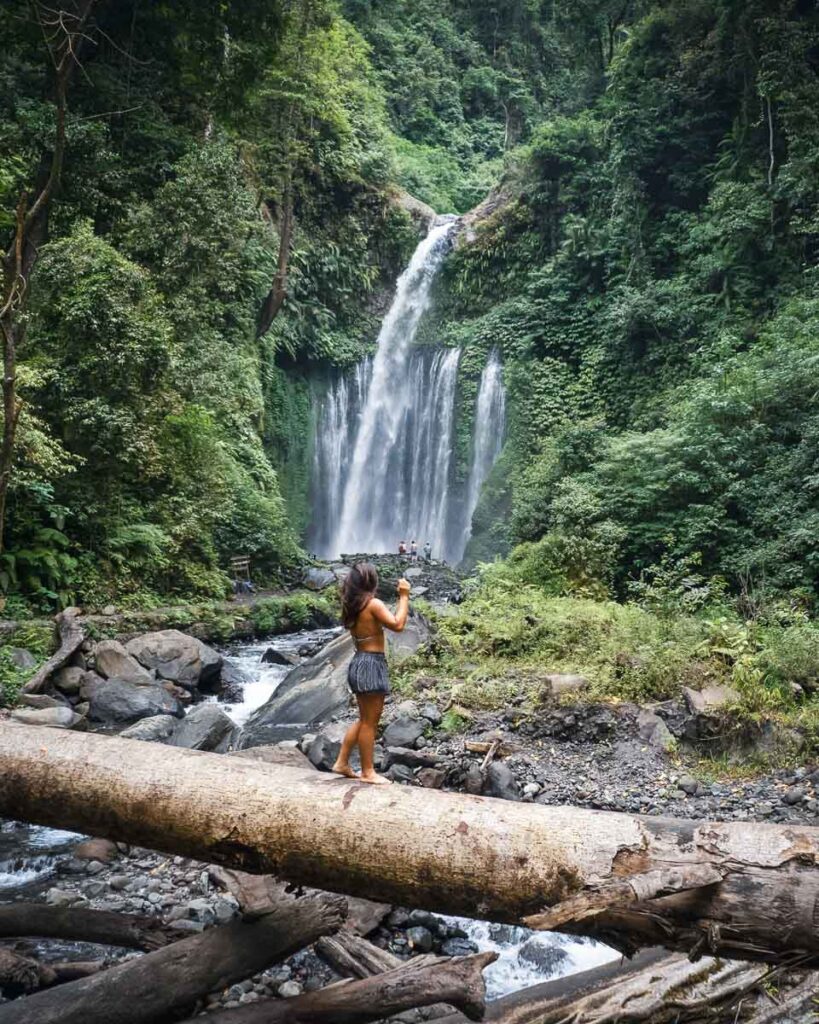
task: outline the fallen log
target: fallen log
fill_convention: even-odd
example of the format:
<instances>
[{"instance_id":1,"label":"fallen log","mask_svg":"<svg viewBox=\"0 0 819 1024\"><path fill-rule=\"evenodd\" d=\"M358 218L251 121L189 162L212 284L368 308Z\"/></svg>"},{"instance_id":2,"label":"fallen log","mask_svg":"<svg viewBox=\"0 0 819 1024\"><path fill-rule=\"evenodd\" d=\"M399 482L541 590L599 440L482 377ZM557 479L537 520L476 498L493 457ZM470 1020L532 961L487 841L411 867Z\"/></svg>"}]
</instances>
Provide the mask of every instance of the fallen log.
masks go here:
<instances>
[{"instance_id":1,"label":"fallen log","mask_svg":"<svg viewBox=\"0 0 819 1024\"><path fill-rule=\"evenodd\" d=\"M315 941L318 937L341 927L346 909L342 897L287 899L266 915L251 922L236 921L177 942L139 958L127 961L102 972L16 1001L0 1008L1 1024L165 1024L192 1010L197 1000L212 991L219 990L260 971Z\"/></svg>"},{"instance_id":2,"label":"fallen log","mask_svg":"<svg viewBox=\"0 0 819 1024\"><path fill-rule=\"evenodd\" d=\"M321 888L435 911L593 935L627 952L656 944L688 952L778 962L800 952L809 964L819 963L819 932L813 920L819 901L819 829L789 825L679 821L563 807L551 807L397 786L374 787L336 776L169 747L153 747L148 758L141 742L9 724L0 727L0 815L86 832Z\"/></svg>"},{"instance_id":3,"label":"fallen log","mask_svg":"<svg viewBox=\"0 0 819 1024\"><path fill-rule=\"evenodd\" d=\"M471 957L450 959L428 956L415 958L385 973L355 981L345 981L291 999L262 1001L193 1018L187 1023L218 1024L368 1024L414 1008L443 1002L455 1006L469 1021L483 1020L485 1009L485 988L481 973L484 967L496 959L498 954L486 952Z\"/></svg>"},{"instance_id":4,"label":"fallen log","mask_svg":"<svg viewBox=\"0 0 819 1024\"><path fill-rule=\"evenodd\" d=\"M36 937L65 939L151 951L181 938L180 933L168 928L159 919L138 915L129 915L83 908L59 907L35 903L18 903L0 906L0 938Z\"/></svg>"},{"instance_id":5,"label":"fallen log","mask_svg":"<svg viewBox=\"0 0 819 1024\"><path fill-rule=\"evenodd\" d=\"M402 962L398 957L386 950L381 949L364 939L343 930L333 936L325 936L319 939L315 945L315 951L336 973L349 978L365 978L392 970L400 966Z\"/></svg>"},{"instance_id":6,"label":"fallen log","mask_svg":"<svg viewBox=\"0 0 819 1024\"><path fill-rule=\"evenodd\" d=\"M33 677L22 687L23 693L37 693L42 690L50 677L56 670L62 667L80 646L85 638L85 632L79 620L80 608L70 607L56 615L55 620L60 642L58 650L42 664Z\"/></svg>"}]
</instances>

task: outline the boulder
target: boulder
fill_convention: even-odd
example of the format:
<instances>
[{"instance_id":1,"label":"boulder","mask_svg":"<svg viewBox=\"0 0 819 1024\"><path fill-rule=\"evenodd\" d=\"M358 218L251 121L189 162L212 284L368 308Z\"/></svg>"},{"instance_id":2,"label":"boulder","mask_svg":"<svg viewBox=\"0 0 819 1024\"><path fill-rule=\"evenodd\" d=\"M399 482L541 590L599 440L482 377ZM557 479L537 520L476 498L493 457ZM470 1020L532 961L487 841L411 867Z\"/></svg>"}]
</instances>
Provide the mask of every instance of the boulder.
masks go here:
<instances>
[{"instance_id":1,"label":"boulder","mask_svg":"<svg viewBox=\"0 0 819 1024\"><path fill-rule=\"evenodd\" d=\"M188 689L218 683L223 661L222 656L197 638L173 629L169 629L138 636L127 643L126 649L141 665L156 672L159 677L173 682Z\"/></svg>"},{"instance_id":2,"label":"boulder","mask_svg":"<svg viewBox=\"0 0 819 1024\"><path fill-rule=\"evenodd\" d=\"M319 770L330 771L338 756L342 740L348 727L348 723L337 722L327 725L317 734L307 751L307 756L311 764Z\"/></svg>"},{"instance_id":3,"label":"boulder","mask_svg":"<svg viewBox=\"0 0 819 1024\"><path fill-rule=\"evenodd\" d=\"M26 649L13 646L10 650L10 656L12 664L18 669L25 671L34 670L38 663L34 655Z\"/></svg>"},{"instance_id":4,"label":"boulder","mask_svg":"<svg viewBox=\"0 0 819 1024\"><path fill-rule=\"evenodd\" d=\"M423 706L420 710L420 715L428 721L434 726L440 725L443 717L441 712L435 704L430 703Z\"/></svg>"},{"instance_id":5,"label":"boulder","mask_svg":"<svg viewBox=\"0 0 819 1024\"><path fill-rule=\"evenodd\" d=\"M178 724L178 719L170 715L158 715L144 719L129 727L120 733L121 738L142 740L148 742L166 742L174 731Z\"/></svg>"},{"instance_id":6,"label":"boulder","mask_svg":"<svg viewBox=\"0 0 819 1024\"><path fill-rule=\"evenodd\" d=\"M445 777L445 773L440 769L432 767L422 767L417 775L417 778L423 788L440 789L443 785Z\"/></svg>"},{"instance_id":7,"label":"boulder","mask_svg":"<svg viewBox=\"0 0 819 1024\"><path fill-rule=\"evenodd\" d=\"M385 631L391 661L399 663L414 655L429 640L430 632L428 621L421 615L412 611L403 631L399 633Z\"/></svg>"},{"instance_id":8,"label":"boulder","mask_svg":"<svg viewBox=\"0 0 819 1024\"><path fill-rule=\"evenodd\" d=\"M180 719L184 713L181 703L159 683L153 681L143 685L116 678L104 679L94 673L87 672L84 678L81 690L82 697L90 703L89 718L107 725L119 725L130 724L145 718L161 715L171 715Z\"/></svg>"},{"instance_id":9,"label":"boulder","mask_svg":"<svg viewBox=\"0 0 819 1024\"><path fill-rule=\"evenodd\" d=\"M27 708L39 709L70 706L65 698L59 698L40 693L34 694L21 693L19 697L19 703Z\"/></svg>"},{"instance_id":10,"label":"boulder","mask_svg":"<svg viewBox=\"0 0 819 1024\"><path fill-rule=\"evenodd\" d=\"M496 798L510 800L520 800L519 786L515 777L510 768L502 761L490 763L487 773L484 789L485 794Z\"/></svg>"},{"instance_id":11,"label":"boulder","mask_svg":"<svg viewBox=\"0 0 819 1024\"><path fill-rule=\"evenodd\" d=\"M83 669L77 666L66 666L54 673L52 680L55 687L61 692L65 694L72 695L79 692L83 677L85 673Z\"/></svg>"},{"instance_id":12,"label":"boulder","mask_svg":"<svg viewBox=\"0 0 819 1024\"><path fill-rule=\"evenodd\" d=\"M639 713L637 719L637 727L640 738L650 746L670 753L676 746L676 741L662 718L650 711L643 709Z\"/></svg>"},{"instance_id":13,"label":"boulder","mask_svg":"<svg viewBox=\"0 0 819 1024\"><path fill-rule=\"evenodd\" d=\"M69 706L57 706L34 709L18 709L11 712L11 719L22 724L48 727L62 729L71 729L86 721L83 717L75 713Z\"/></svg>"},{"instance_id":14,"label":"boulder","mask_svg":"<svg viewBox=\"0 0 819 1024\"><path fill-rule=\"evenodd\" d=\"M220 687L223 699L233 702L241 702L244 688L251 681L251 677L241 668L228 660L224 660L221 670L220 681Z\"/></svg>"},{"instance_id":15,"label":"boulder","mask_svg":"<svg viewBox=\"0 0 819 1024\"><path fill-rule=\"evenodd\" d=\"M131 683L140 684L153 683L153 677L135 658L130 655L124 646L115 640L104 640L97 643L94 651L96 670L98 674L106 678L118 678Z\"/></svg>"},{"instance_id":16,"label":"boulder","mask_svg":"<svg viewBox=\"0 0 819 1024\"><path fill-rule=\"evenodd\" d=\"M262 663L286 666L291 667L295 662L291 657L279 651L272 647L268 647L261 659Z\"/></svg>"},{"instance_id":17,"label":"boulder","mask_svg":"<svg viewBox=\"0 0 819 1024\"><path fill-rule=\"evenodd\" d=\"M382 741L385 747L411 748L423 734L427 724L426 720L410 716L406 714L399 714L384 730Z\"/></svg>"},{"instance_id":18,"label":"boulder","mask_svg":"<svg viewBox=\"0 0 819 1024\"><path fill-rule=\"evenodd\" d=\"M247 748L240 750L232 750L228 752L229 756L241 757L254 760L273 765L281 765L313 771L315 767L306 756L298 748L288 745L278 744Z\"/></svg>"},{"instance_id":19,"label":"boulder","mask_svg":"<svg viewBox=\"0 0 819 1024\"><path fill-rule=\"evenodd\" d=\"M104 864L108 864L119 856L119 851L116 843L106 839L98 838L92 838L81 843L72 850L72 856L77 859L88 861L97 861Z\"/></svg>"},{"instance_id":20,"label":"boulder","mask_svg":"<svg viewBox=\"0 0 819 1024\"><path fill-rule=\"evenodd\" d=\"M402 783L415 784L416 780L413 771L409 768L400 764L394 764L385 772L385 776L392 781Z\"/></svg>"},{"instance_id":21,"label":"boulder","mask_svg":"<svg viewBox=\"0 0 819 1024\"><path fill-rule=\"evenodd\" d=\"M304 586L308 589L314 591L321 591L332 585L336 585L337 581L335 573L327 569L317 568L309 568L304 572L302 580Z\"/></svg>"},{"instance_id":22,"label":"boulder","mask_svg":"<svg viewBox=\"0 0 819 1024\"><path fill-rule=\"evenodd\" d=\"M169 740L169 745L197 750L213 751L236 729L233 721L214 703L204 703L196 706L179 722Z\"/></svg>"},{"instance_id":23,"label":"boulder","mask_svg":"<svg viewBox=\"0 0 819 1024\"><path fill-rule=\"evenodd\" d=\"M347 670L355 649L349 633L345 633L329 644L313 657L290 671L270 699L250 716L238 741L239 748L270 744L287 739L299 739L304 733L317 731L319 726L347 707L350 699L350 693L347 681Z\"/></svg>"},{"instance_id":24,"label":"boulder","mask_svg":"<svg viewBox=\"0 0 819 1024\"><path fill-rule=\"evenodd\" d=\"M589 682L587 678L581 675L565 674L549 674L545 678L550 688L551 694L555 696L569 692L576 692L585 689L589 686Z\"/></svg>"},{"instance_id":25,"label":"boulder","mask_svg":"<svg viewBox=\"0 0 819 1024\"><path fill-rule=\"evenodd\" d=\"M537 967L544 977L548 977L554 974L567 960L569 956L566 950L555 944L547 944L548 938L536 936L526 941L518 951L518 960L531 964Z\"/></svg>"},{"instance_id":26,"label":"boulder","mask_svg":"<svg viewBox=\"0 0 819 1024\"><path fill-rule=\"evenodd\" d=\"M722 685L715 685L705 687L699 691L683 686L683 693L690 712L694 714L709 714L719 711L727 705L737 702L741 696L736 690L728 686Z\"/></svg>"}]
</instances>

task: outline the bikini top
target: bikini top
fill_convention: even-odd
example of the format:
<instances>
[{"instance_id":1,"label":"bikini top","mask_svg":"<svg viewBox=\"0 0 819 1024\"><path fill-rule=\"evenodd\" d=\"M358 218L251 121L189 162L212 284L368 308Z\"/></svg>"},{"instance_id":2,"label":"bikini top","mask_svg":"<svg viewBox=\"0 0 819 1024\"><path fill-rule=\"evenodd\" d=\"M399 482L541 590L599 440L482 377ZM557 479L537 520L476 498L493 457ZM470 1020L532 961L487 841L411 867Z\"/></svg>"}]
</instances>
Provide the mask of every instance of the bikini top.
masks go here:
<instances>
[{"instance_id":1,"label":"bikini top","mask_svg":"<svg viewBox=\"0 0 819 1024\"><path fill-rule=\"evenodd\" d=\"M351 629L350 632L355 645L380 638L383 634L383 628L381 633L359 638ZM369 602L361 609L362 613L365 607L366 608Z\"/></svg>"}]
</instances>

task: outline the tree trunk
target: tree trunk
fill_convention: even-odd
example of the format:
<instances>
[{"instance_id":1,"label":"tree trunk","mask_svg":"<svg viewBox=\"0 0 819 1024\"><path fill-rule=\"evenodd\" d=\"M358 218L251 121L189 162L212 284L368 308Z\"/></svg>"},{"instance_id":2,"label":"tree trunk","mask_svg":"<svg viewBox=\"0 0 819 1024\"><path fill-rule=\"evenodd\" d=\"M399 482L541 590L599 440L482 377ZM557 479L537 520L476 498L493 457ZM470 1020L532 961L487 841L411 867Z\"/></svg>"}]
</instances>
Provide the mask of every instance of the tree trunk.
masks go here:
<instances>
[{"instance_id":1,"label":"tree trunk","mask_svg":"<svg viewBox=\"0 0 819 1024\"><path fill-rule=\"evenodd\" d=\"M53 907L46 904L18 903L0 906L0 938L36 937L65 939L151 951L181 938L181 934L165 927L160 920L144 916L120 914L115 912L67 907Z\"/></svg>"},{"instance_id":2,"label":"tree trunk","mask_svg":"<svg viewBox=\"0 0 819 1024\"><path fill-rule=\"evenodd\" d=\"M402 962L398 957L386 950L381 949L363 938L342 930L334 936L324 936L315 944L315 952L337 973L343 976L353 978L365 978L392 970L398 967Z\"/></svg>"},{"instance_id":3,"label":"tree trunk","mask_svg":"<svg viewBox=\"0 0 819 1024\"><path fill-rule=\"evenodd\" d=\"M628 952L656 944L689 952L775 962L804 952L810 964L819 963L819 934L814 919L819 900L819 829L790 825L678 821L564 807L551 807L398 786L374 787L337 776L168 747L152 746L149 757L142 742L9 724L0 729L0 815L89 833L258 873L273 873L287 881L435 911L593 935Z\"/></svg>"},{"instance_id":4,"label":"tree trunk","mask_svg":"<svg viewBox=\"0 0 819 1024\"><path fill-rule=\"evenodd\" d=\"M485 989L481 971L498 957L496 953L483 953L466 958L444 959L432 956L414 958L390 971L370 978L330 985L320 990L289 999L264 1001L191 1019L188 1024L200 1021L204 1024L367 1024L413 1008L444 1002L458 1007L468 1020L479 1021L483 1019L485 1008Z\"/></svg>"},{"instance_id":5,"label":"tree trunk","mask_svg":"<svg viewBox=\"0 0 819 1024\"><path fill-rule=\"evenodd\" d=\"M60 643L59 649L39 668L35 674L23 687L23 693L36 693L42 690L53 673L64 665L82 643L85 637L85 632L79 621L80 609L73 607L69 607L57 615L55 619L59 635Z\"/></svg>"},{"instance_id":6,"label":"tree trunk","mask_svg":"<svg viewBox=\"0 0 819 1024\"><path fill-rule=\"evenodd\" d=\"M340 897L285 900L269 914L250 923L238 921L177 942L139 958L125 962L99 974L63 985L4 1006L0 1012L1 1024L165 1024L192 1010L196 1001L211 991L219 990L260 971L315 941L320 936L337 929L343 921L345 906Z\"/></svg>"},{"instance_id":7,"label":"tree trunk","mask_svg":"<svg viewBox=\"0 0 819 1024\"><path fill-rule=\"evenodd\" d=\"M294 227L294 216L292 186L288 181L285 191L281 220L277 272L259 314L256 336L260 338L267 333L286 300L288 292L288 273Z\"/></svg>"}]
</instances>

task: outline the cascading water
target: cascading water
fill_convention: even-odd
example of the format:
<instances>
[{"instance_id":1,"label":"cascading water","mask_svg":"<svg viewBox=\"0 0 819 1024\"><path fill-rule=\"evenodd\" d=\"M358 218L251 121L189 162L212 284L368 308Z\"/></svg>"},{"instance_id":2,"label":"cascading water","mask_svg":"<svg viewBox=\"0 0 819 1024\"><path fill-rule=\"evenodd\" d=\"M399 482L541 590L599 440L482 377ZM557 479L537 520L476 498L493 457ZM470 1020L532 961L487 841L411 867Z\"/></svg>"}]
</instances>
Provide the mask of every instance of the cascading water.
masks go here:
<instances>
[{"instance_id":1,"label":"cascading water","mask_svg":"<svg viewBox=\"0 0 819 1024\"><path fill-rule=\"evenodd\" d=\"M395 298L379 333L375 357L361 362L351 374L337 376L313 395L315 424L311 496L312 515L308 538L311 549L326 558L354 552L393 551L400 539L430 542L434 557L457 563L462 556L480 489L498 453L504 429L504 399L499 357L493 352L481 378L469 481L457 487L453 465L459 349L412 346L420 320L429 305L432 282L447 252L455 218L437 222L419 245L397 285Z\"/></svg>"},{"instance_id":2,"label":"cascading water","mask_svg":"<svg viewBox=\"0 0 819 1024\"><path fill-rule=\"evenodd\" d=\"M475 411L472 458L464 511L464 528L460 535L462 539L457 555L458 562L462 558L471 529L472 518L478 503L482 487L502 448L505 429L505 396L500 359L497 350L493 349L490 353L488 362L482 373Z\"/></svg>"}]
</instances>

